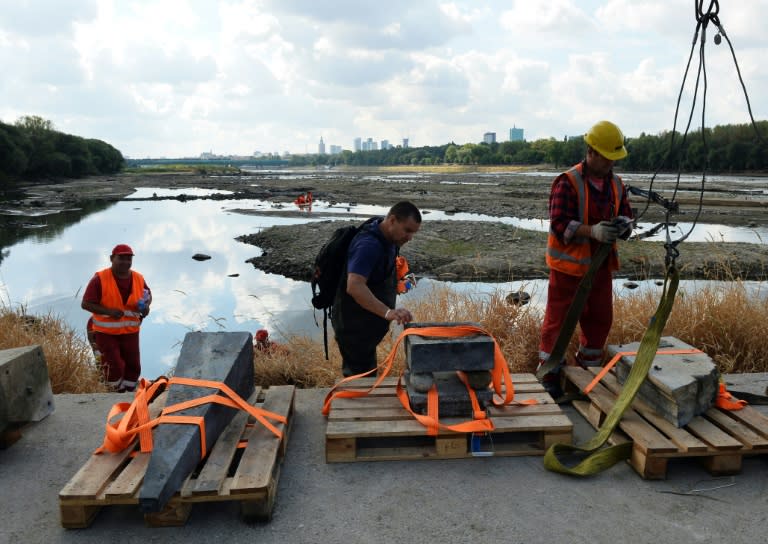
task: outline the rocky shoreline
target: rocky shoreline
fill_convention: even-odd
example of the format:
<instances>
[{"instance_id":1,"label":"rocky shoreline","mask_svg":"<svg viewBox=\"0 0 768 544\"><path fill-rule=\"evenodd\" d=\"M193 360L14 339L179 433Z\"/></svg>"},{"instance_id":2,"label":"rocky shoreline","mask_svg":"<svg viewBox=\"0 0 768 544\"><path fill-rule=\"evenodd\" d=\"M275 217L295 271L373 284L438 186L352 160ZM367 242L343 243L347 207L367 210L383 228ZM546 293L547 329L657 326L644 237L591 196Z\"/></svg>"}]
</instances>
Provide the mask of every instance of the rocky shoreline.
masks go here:
<instances>
[{"instance_id":1,"label":"rocky shoreline","mask_svg":"<svg viewBox=\"0 0 768 544\"><path fill-rule=\"evenodd\" d=\"M186 174L123 174L111 177L98 177L52 184L30 184L14 199L6 199L2 206L23 215L25 210L76 207L84 201L116 201L126 198L138 187L179 189L179 195L151 199L171 198L182 201L200 198L236 200L258 199L273 202L271 213L285 216L306 215L291 204L297 196L311 190L317 199L333 203L387 205L407 198L423 209L542 220L546 217L549 188L555 172L466 171L468 172L379 170L283 171L254 172L230 176L209 176ZM455 281L503 281L548 277L544 259L546 233L520 229L500 222L432 220L427 216L417 237L402 250L416 275ZM263 253L249 260L258 268L298 280L309 280L315 254L334 229L349 222L333 220L274 227L255 234L240 236L238 240L260 247ZM768 265L768 245L714 242L699 243L681 243L678 263L685 278L710 278L724 272L729 278L763 279ZM737 226L763 226L768 224L768 197L727 179L710 182L698 221ZM621 244L622 276L638 279L663 276L665 250L660 242L630 241ZM698 210L694 183L682 184L678 199L681 209L675 220L690 222ZM663 209L651 205L642 219L648 223L662 220ZM228 193L199 196L183 193L184 188L205 188ZM632 205L642 211L646 201L633 196ZM266 213L242 209L227 209L239 213ZM670 189L664 184L656 184L655 189Z\"/></svg>"}]
</instances>

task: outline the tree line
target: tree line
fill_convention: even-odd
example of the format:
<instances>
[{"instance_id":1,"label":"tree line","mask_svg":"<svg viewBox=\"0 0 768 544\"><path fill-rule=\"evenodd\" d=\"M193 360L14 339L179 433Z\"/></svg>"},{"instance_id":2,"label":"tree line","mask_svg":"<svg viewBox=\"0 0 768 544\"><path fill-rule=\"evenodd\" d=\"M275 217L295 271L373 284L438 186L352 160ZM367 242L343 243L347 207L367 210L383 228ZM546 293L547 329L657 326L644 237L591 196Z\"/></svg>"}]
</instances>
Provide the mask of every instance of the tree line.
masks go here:
<instances>
[{"instance_id":1,"label":"tree line","mask_svg":"<svg viewBox=\"0 0 768 544\"><path fill-rule=\"evenodd\" d=\"M701 171L706 167L707 171L728 172L763 171L768 169L768 121L759 121L754 127L750 124L725 125L689 132L685 137L679 132L666 132L656 135L643 134L625 141L629 155L619 163L622 170L631 171L678 171ZM573 165L584 158L585 145L581 137L558 140L553 138L530 141L508 141L497 143L482 143L450 144L412 148L395 147L386 150L353 152L348 150L332 155L294 155L289 159L292 166L323 165L375 166L456 164L465 165L527 165L548 164L558 167Z\"/></svg>"},{"instance_id":2,"label":"tree line","mask_svg":"<svg viewBox=\"0 0 768 544\"><path fill-rule=\"evenodd\" d=\"M118 172L123 168L125 162L121 152L106 142L96 139L89 139L56 131L52 122L37 116L24 116L12 125L0 122L0 182L23 179L66 178L77 178L93 174L110 174Z\"/></svg>"}]
</instances>

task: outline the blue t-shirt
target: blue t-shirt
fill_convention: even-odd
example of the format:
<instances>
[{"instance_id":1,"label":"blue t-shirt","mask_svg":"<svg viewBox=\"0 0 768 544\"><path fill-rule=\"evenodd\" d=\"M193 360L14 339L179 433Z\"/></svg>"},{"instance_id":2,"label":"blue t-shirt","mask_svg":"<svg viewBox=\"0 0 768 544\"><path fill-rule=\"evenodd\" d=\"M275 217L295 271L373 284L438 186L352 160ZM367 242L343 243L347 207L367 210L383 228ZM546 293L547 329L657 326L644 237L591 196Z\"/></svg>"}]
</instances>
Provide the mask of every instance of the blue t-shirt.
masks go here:
<instances>
[{"instance_id":1,"label":"blue t-shirt","mask_svg":"<svg viewBox=\"0 0 768 544\"><path fill-rule=\"evenodd\" d=\"M347 273L355 273L365 277L370 284L383 282L391 272L396 255L396 246L385 239L378 228L382 219L378 219L354 238L349 247L347 269Z\"/></svg>"}]
</instances>

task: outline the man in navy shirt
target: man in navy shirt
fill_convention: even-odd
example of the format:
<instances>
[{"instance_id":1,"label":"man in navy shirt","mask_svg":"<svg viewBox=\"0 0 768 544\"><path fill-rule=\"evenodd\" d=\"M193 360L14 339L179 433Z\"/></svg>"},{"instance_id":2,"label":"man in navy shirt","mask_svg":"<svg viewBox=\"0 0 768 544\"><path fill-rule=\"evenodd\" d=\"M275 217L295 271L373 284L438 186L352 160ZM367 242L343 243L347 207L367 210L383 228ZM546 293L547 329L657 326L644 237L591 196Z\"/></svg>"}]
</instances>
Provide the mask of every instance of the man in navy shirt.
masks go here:
<instances>
[{"instance_id":1,"label":"man in navy shirt","mask_svg":"<svg viewBox=\"0 0 768 544\"><path fill-rule=\"evenodd\" d=\"M377 368L376 348L388 331L390 322L395 321L400 325L414 320L411 312L405 308L396 308L397 282L395 260L400 247L411 240L421 225L421 213L415 205L405 200L394 205L385 217L377 219L365 226L352 240L348 252L346 271L346 281L338 291L333 305L332 320L336 340L342 356L342 371L345 376L360 374Z\"/></svg>"}]
</instances>

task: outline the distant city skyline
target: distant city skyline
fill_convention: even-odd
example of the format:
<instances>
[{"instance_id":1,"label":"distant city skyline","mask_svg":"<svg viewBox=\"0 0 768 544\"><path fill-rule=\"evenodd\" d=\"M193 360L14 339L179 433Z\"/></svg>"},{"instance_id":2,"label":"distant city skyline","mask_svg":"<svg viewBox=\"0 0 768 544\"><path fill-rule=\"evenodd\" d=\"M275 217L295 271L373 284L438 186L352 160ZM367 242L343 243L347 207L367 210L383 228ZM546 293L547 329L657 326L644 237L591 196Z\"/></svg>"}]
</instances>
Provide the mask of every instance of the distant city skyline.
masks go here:
<instances>
[{"instance_id":1,"label":"distant city skyline","mask_svg":"<svg viewBox=\"0 0 768 544\"><path fill-rule=\"evenodd\" d=\"M340 154L343 150L358 151L370 151L385 150L395 147L386 139L378 141L369 136L364 140L360 137L354 137L351 148L346 148L340 145L326 143L322 135L317 145L316 154L323 155L327 154L331 155ZM282 154L274 153L263 153L257 150L251 155L235 155L227 154L217 155L211 151L201 152L198 158L202 160L221 158L256 158L264 156L284 156L314 154L312 153L291 153L285 150ZM523 128L509 128L509 141L523 141ZM479 142L462 142L458 144L485 142L489 144L497 142L495 132L485 132ZM411 147L409 138L402 138L400 146L404 148ZM426 146L446 145L451 142L424 144Z\"/></svg>"}]
</instances>

